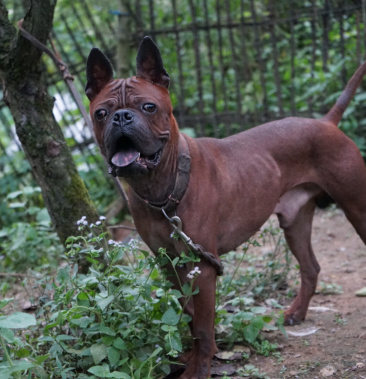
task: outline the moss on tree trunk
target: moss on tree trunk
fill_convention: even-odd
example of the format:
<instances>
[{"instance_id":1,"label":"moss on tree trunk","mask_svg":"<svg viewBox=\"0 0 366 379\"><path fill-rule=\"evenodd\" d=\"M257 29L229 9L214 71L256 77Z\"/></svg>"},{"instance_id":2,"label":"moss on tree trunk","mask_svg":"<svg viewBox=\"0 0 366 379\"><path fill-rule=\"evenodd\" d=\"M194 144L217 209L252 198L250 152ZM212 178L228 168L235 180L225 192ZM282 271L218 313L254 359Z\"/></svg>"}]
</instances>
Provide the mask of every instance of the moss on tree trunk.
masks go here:
<instances>
[{"instance_id":1,"label":"moss on tree trunk","mask_svg":"<svg viewBox=\"0 0 366 379\"><path fill-rule=\"evenodd\" d=\"M76 223L82 216L86 216L88 220L95 221L98 217L97 212L90 199L86 188L78 173L69 149L66 144L62 131L53 116L52 110L54 101L48 94L42 77L41 58L42 53L27 40L20 36L9 21L6 9L2 0L0 0L0 76L4 93L4 99L12 114L15 122L17 134L21 143L36 179L41 187L44 200L54 226L63 243L68 236L78 234ZM51 30L56 0L33 0L24 19L23 27L41 42L45 43Z\"/></svg>"}]
</instances>

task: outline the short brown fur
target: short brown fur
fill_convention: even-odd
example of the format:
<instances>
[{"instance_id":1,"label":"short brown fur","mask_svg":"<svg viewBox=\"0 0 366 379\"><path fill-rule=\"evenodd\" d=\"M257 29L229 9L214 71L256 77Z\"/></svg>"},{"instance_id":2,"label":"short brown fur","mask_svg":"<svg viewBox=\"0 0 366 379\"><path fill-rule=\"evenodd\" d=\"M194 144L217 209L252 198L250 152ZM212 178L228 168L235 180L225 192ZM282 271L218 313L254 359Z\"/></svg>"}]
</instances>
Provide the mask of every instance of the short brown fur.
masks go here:
<instances>
[{"instance_id":1,"label":"short brown fur","mask_svg":"<svg viewBox=\"0 0 366 379\"><path fill-rule=\"evenodd\" d=\"M299 262L301 277L300 291L290 308L285 313L286 324L299 323L305 319L310 299L314 293L320 269L311 246L311 227L316 201L326 195L337 202L362 239L366 244L366 167L357 146L337 128L337 124L366 72L365 62L352 78L340 98L330 112L321 119L288 118L268 123L224 139L202 138L195 139L184 136L188 143L191 161L191 170L188 187L175 212L183 222L184 233L217 257L233 249L253 235L273 213L277 214L290 248ZM95 48L89 56L87 73L88 81L86 90L90 101L90 111L97 140L101 150L112 167L114 175L125 177L130 187L130 207L138 232L155 254L161 246L174 255L186 249L182 243L171 238L172 227L162 213L150 207L141 198L157 202L165 201L173 190L177 173L177 164L180 133L173 115L168 89L169 77L163 66L159 51L150 38L146 37L141 44L137 59L137 76L129 79L113 80L108 60ZM192 352L184 357L187 365L181 379L201 379L209 377L212 357L216 350L214 333L216 271L207 261L202 260L198 265L201 271L195 282L199 290L184 310L192 316L191 329L194 339ZM147 167L135 161L126 167L114 167L111 160L125 138L133 142L133 149L138 149L142 157L160 157L158 164L145 158ZM190 267L178 268L181 281L186 281ZM144 108L147 103L157 105L154 113Z\"/></svg>"}]
</instances>

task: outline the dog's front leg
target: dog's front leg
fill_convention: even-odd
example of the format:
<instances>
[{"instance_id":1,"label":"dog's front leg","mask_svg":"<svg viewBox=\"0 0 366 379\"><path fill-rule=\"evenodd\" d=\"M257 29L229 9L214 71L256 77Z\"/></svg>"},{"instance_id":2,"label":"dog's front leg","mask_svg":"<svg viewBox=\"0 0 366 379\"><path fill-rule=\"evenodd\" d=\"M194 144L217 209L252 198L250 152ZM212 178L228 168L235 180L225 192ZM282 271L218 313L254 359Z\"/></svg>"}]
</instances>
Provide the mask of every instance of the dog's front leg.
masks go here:
<instances>
[{"instance_id":1,"label":"dog's front leg","mask_svg":"<svg viewBox=\"0 0 366 379\"><path fill-rule=\"evenodd\" d=\"M216 272L215 268L205 261L203 261L196 265L200 272L199 274L189 273L194 269L188 265L188 268L177 268L181 286L193 279L193 291L198 287L199 293L195 295L187 302L187 299L181 298L181 303L185 313L189 314L192 318L190 325L193 341L193 347L191 351L182 356L181 362L187 364L186 369L180 379L205 379L210 377L210 372L212 357L217 351L214 332L215 306L216 278ZM173 280L175 287L179 287L178 280ZM194 274L194 279L189 278Z\"/></svg>"}]
</instances>

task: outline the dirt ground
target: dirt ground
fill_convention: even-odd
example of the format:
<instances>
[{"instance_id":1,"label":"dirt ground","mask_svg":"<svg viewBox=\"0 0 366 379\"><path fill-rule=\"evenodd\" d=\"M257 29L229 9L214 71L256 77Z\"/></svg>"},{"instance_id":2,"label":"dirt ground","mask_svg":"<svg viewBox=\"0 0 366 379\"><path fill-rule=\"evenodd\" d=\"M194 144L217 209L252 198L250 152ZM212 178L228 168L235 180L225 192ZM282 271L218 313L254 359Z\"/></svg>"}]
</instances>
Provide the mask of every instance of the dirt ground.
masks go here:
<instances>
[{"instance_id":1,"label":"dirt ground","mask_svg":"<svg viewBox=\"0 0 366 379\"><path fill-rule=\"evenodd\" d=\"M264 357L253 354L248 361L239 363L242 367L246 364L254 365L263 376L271 379L284 378L366 378L366 297L357 297L355 292L366 286L366 248L342 212L336 208L332 210L317 210L314 221L313 232L313 248L321 267L319 291L312 299L306 321L300 325L286 328L289 334L297 333L301 336L289 335L287 339L279 332L268 333L267 338L272 342L280 344L280 354L274 357ZM325 295L324 292L333 292L341 286L343 292ZM312 331L317 331L312 334L307 334Z\"/></svg>"}]
</instances>

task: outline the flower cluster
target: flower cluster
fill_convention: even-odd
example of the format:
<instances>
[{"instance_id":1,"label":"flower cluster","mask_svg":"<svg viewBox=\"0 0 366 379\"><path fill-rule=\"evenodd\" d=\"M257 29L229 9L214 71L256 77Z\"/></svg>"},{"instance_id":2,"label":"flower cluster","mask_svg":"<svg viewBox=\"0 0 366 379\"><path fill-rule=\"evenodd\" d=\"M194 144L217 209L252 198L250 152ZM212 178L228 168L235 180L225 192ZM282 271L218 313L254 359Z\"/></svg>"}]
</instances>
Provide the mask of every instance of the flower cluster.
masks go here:
<instances>
[{"instance_id":1,"label":"flower cluster","mask_svg":"<svg viewBox=\"0 0 366 379\"><path fill-rule=\"evenodd\" d=\"M200 274L201 274L201 271L200 271L198 266L195 266L197 267L193 267L195 268L187 274L187 278L189 279L193 279Z\"/></svg>"},{"instance_id":2,"label":"flower cluster","mask_svg":"<svg viewBox=\"0 0 366 379\"><path fill-rule=\"evenodd\" d=\"M122 247L123 245L123 243L121 242L115 241L111 239L109 241L108 239L108 244L113 246L114 247Z\"/></svg>"},{"instance_id":3,"label":"flower cluster","mask_svg":"<svg viewBox=\"0 0 366 379\"><path fill-rule=\"evenodd\" d=\"M82 216L82 217L81 219L77 221L77 225L84 225L84 226L88 225L88 221L86 220L86 216Z\"/></svg>"},{"instance_id":4,"label":"flower cluster","mask_svg":"<svg viewBox=\"0 0 366 379\"><path fill-rule=\"evenodd\" d=\"M79 225L79 230L80 230L84 227L82 226L87 226L89 225L87 219L86 221L86 216L82 216L82 218L75 223L78 225ZM95 222L95 225L94 223L90 224L90 228L92 228L96 226L98 226L102 224L102 221L106 220L106 217L104 216L100 216L98 221Z\"/></svg>"}]
</instances>

